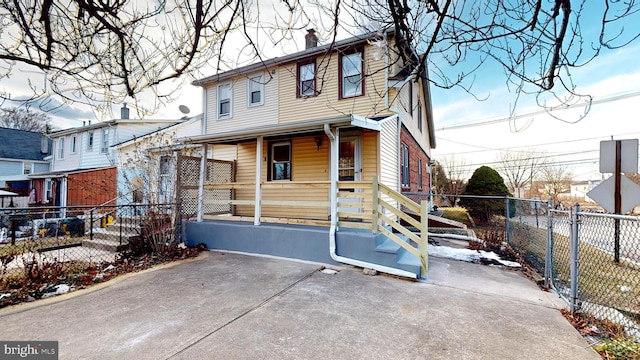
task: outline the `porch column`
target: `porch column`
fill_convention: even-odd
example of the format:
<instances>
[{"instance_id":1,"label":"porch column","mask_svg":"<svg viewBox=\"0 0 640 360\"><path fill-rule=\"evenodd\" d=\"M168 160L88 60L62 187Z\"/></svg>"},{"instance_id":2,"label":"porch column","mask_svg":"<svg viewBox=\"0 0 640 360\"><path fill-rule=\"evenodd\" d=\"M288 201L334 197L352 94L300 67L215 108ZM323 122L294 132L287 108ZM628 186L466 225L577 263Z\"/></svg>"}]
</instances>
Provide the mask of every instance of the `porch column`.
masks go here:
<instances>
[{"instance_id":1,"label":"porch column","mask_svg":"<svg viewBox=\"0 0 640 360\"><path fill-rule=\"evenodd\" d=\"M200 168L199 185L199 189L197 209L198 209L197 214L197 222L203 222L204 200L204 185L206 176L207 166L207 162L208 144L203 144Z\"/></svg>"},{"instance_id":2,"label":"porch column","mask_svg":"<svg viewBox=\"0 0 640 360\"><path fill-rule=\"evenodd\" d=\"M61 178L60 185L60 207L61 205L60 213L60 217L65 218L66 216L67 197L68 187L67 177L66 175Z\"/></svg>"},{"instance_id":3,"label":"porch column","mask_svg":"<svg viewBox=\"0 0 640 360\"><path fill-rule=\"evenodd\" d=\"M254 218L254 225L260 225L261 209L261 195L262 164L263 136L258 136L256 140L256 163L255 170L256 168L255 187L255 195Z\"/></svg>"},{"instance_id":4,"label":"porch column","mask_svg":"<svg viewBox=\"0 0 640 360\"><path fill-rule=\"evenodd\" d=\"M339 131L337 127L335 130L330 130L333 136L333 141L331 141L329 170L330 172L330 202L331 206L330 213L332 223L337 225L338 221L338 183L337 185L339 179L338 175L339 161Z\"/></svg>"}]
</instances>

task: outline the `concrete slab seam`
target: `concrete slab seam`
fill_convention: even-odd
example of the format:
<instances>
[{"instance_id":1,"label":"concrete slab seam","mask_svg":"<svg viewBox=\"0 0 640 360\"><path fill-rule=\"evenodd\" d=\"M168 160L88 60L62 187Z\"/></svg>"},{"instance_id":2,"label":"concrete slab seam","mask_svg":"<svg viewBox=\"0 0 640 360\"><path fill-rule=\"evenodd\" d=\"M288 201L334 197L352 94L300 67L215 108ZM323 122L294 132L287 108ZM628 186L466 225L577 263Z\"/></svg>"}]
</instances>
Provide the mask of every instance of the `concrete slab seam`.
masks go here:
<instances>
[{"instance_id":1,"label":"concrete slab seam","mask_svg":"<svg viewBox=\"0 0 640 360\"><path fill-rule=\"evenodd\" d=\"M484 293L479 291L466 289L462 289L453 286L431 282L428 281L428 280L423 283L439 287L443 287L453 289L485 296L500 296L507 300L512 302L542 307L547 309L560 310L560 308L553 306L549 306L542 304L534 302L519 300L505 295L493 294Z\"/></svg>"},{"instance_id":2,"label":"concrete slab seam","mask_svg":"<svg viewBox=\"0 0 640 360\"><path fill-rule=\"evenodd\" d=\"M199 343L208 337L214 334L251 313L261 308L273 300L279 297L287 292L301 282L311 277L315 273L325 268L322 266L308 273L304 276L298 279L280 291L269 297L260 303L248 309L242 313L218 327L196 340L186 346L173 354L167 357L166 360L173 358Z\"/></svg>"}]
</instances>

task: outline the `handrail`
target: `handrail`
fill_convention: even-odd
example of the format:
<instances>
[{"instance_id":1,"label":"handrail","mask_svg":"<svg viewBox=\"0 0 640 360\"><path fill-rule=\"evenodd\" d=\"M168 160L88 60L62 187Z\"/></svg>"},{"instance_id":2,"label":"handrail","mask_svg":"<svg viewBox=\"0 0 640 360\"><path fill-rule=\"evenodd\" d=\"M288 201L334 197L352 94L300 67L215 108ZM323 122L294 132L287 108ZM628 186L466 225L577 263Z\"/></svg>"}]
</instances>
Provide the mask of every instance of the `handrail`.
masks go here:
<instances>
[{"instance_id":1,"label":"handrail","mask_svg":"<svg viewBox=\"0 0 640 360\"><path fill-rule=\"evenodd\" d=\"M130 191L126 193L118 196L103 203L98 205L96 205L92 208L84 211L84 215L86 216L86 214L98 209L98 208L106 206L110 203L114 201L117 201L118 199L126 196L133 193L133 191ZM117 205L117 204L118 203L114 204Z\"/></svg>"},{"instance_id":2,"label":"handrail","mask_svg":"<svg viewBox=\"0 0 640 360\"><path fill-rule=\"evenodd\" d=\"M372 184L374 189L373 200L375 207L373 211L374 218L373 219L372 229L374 233L379 231L391 240L418 258L421 264L421 274L423 278L426 277L428 268L428 255L427 251L428 233L428 203L424 201L419 205L412 200L387 186L378 182L377 175L373 180ZM395 221L381 212L378 207L385 209L411 225L419 229L420 237L408 229L399 222ZM399 208L395 207L386 200L382 198L381 193L389 197L400 205L405 207L420 216L420 222L409 216ZM383 226L379 226L385 224L407 237L410 240L418 245L417 249Z\"/></svg>"}]
</instances>

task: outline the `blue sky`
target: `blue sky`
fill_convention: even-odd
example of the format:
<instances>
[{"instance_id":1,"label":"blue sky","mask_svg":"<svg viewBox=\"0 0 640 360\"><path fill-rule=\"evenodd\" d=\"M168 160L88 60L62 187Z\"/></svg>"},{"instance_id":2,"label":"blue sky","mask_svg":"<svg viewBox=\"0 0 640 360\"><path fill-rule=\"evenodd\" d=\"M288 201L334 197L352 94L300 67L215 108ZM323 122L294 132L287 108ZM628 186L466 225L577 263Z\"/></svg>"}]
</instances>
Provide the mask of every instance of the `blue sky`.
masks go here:
<instances>
[{"instance_id":1,"label":"blue sky","mask_svg":"<svg viewBox=\"0 0 640 360\"><path fill-rule=\"evenodd\" d=\"M586 110L582 107L552 112L553 116L539 112L543 109L536 106L534 96L522 96L514 115L525 115L514 120L508 120L516 95L506 91L506 86L498 80L499 76L489 74L482 89L476 92L476 96L488 99L478 102L474 97L458 89L444 90L433 87L434 120L436 129L437 147L433 152L435 160L454 157L456 163L466 163L469 177L476 167L486 164L494 166L501 150L516 151L532 148L554 156L552 160L560 166L568 166L577 178L583 180L600 178L597 170L599 145L601 140L640 138L640 122L637 118L640 91L640 43L636 42L622 49L602 54L585 67L574 70L574 81L578 86L578 91L593 96L594 103L583 119L579 120Z\"/></svg>"}]
</instances>

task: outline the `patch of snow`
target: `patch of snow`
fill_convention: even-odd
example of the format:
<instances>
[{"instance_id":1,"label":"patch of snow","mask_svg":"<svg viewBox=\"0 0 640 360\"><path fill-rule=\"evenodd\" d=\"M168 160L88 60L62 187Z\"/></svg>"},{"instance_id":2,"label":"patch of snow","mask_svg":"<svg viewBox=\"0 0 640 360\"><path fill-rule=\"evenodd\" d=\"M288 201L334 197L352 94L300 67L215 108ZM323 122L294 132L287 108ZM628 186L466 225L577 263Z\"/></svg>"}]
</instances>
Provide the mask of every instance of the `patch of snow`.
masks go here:
<instances>
[{"instance_id":1,"label":"patch of snow","mask_svg":"<svg viewBox=\"0 0 640 360\"><path fill-rule=\"evenodd\" d=\"M469 262L479 262L481 259L494 260L500 263L501 265L509 267L520 268L521 266L519 263L501 259L499 255L495 253L482 250L476 250L456 248L441 246L428 245L428 254L437 257Z\"/></svg>"},{"instance_id":2,"label":"patch of snow","mask_svg":"<svg viewBox=\"0 0 640 360\"><path fill-rule=\"evenodd\" d=\"M322 270L321 271L321 272L326 274L333 275L339 272L336 270L326 268Z\"/></svg>"},{"instance_id":3,"label":"patch of snow","mask_svg":"<svg viewBox=\"0 0 640 360\"><path fill-rule=\"evenodd\" d=\"M0 300L5 299L3 298L7 298L11 296L11 293L2 293L4 294L0 294Z\"/></svg>"},{"instance_id":4,"label":"patch of snow","mask_svg":"<svg viewBox=\"0 0 640 360\"><path fill-rule=\"evenodd\" d=\"M74 290L74 288L73 287L66 284L60 284L55 287L55 291L49 292L42 295L43 300L44 299L50 297L59 295L67 293Z\"/></svg>"}]
</instances>

